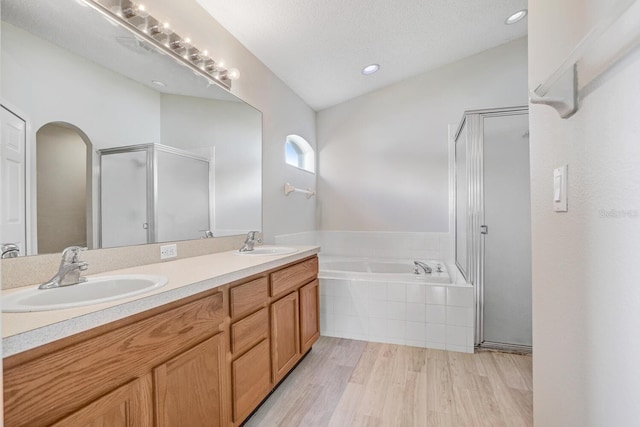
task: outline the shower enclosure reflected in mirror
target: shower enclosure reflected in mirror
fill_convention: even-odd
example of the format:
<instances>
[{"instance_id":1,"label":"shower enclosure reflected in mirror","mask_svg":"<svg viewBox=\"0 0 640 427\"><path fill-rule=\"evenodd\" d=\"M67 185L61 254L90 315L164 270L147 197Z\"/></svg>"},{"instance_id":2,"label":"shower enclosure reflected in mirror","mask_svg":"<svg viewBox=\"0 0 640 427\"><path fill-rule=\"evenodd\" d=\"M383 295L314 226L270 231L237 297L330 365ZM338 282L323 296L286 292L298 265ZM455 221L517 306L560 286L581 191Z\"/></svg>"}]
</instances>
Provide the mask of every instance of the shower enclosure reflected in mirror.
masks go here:
<instances>
[{"instance_id":1,"label":"shower enclosure reflected in mirror","mask_svg":"<svg viewBox=\"0 0 640 427\"><path fill-rule=\"evenodd\" d=\"M24 242L19 242L23 254L59 252L66 246L78 244L98 248L105 239L101 211L112 207L101 205L101 174L99 153L134 146L170 147L166 150L154 150L146 161L155 162L173 149L184 156L161 160L171 167L159 167L138 176L146 182L133 182L119 189L133 193L120 195L118 208L127 211L138 196L132 190L145 185L145 194L161 191L163 195L160 205L146 202L132 226L145 235L144 239L129 242L130 230L117 226L108 230L110 246L200 238L208 229L216 236L234 235L261 229L261 183L262 117L260 112L223 89L191 71L92 9L74 0L47 2L32 0L1 0L2 106L22 122L27 131L13 139L23 144L24 157L16 165L21 182L16 184L25 199ZM172 176L168 173L184 158L198 158L207 164L208 179L195 181L183 173ZM157 228L160 217L173 221L170 234ZM161 211L162 205L182 209L181 216L168 210Z\"/></svg>"}]
</instances>

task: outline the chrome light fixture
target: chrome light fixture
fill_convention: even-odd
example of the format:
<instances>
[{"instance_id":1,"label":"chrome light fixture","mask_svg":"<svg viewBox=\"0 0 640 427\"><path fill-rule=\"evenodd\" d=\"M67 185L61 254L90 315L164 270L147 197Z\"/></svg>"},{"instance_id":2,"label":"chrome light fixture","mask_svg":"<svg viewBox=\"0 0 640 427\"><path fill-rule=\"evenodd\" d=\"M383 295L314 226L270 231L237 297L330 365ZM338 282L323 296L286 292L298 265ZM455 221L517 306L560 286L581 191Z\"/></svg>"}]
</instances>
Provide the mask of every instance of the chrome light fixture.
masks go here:
<instances>
[{"instance_id":1,"label":"chrome light fixture","mask_svg":"<svg viewBox=\"0 0 640 427\"><path fill-rule=\"evenodd\" d=\"M201 75L218 85L230 90L232 80L239 78L240 72L234 68L227 68L221 59L215 60L211 58L206 50L200 51L188 37L184 38L175 33L167 22L162 22L152 16L144 5L136 3L130 0L76 0L95 9L109 20L118 22L135 35L163 52L168 54L176 60L192 69L197 75Z\"/></svg>"}]
</instances>

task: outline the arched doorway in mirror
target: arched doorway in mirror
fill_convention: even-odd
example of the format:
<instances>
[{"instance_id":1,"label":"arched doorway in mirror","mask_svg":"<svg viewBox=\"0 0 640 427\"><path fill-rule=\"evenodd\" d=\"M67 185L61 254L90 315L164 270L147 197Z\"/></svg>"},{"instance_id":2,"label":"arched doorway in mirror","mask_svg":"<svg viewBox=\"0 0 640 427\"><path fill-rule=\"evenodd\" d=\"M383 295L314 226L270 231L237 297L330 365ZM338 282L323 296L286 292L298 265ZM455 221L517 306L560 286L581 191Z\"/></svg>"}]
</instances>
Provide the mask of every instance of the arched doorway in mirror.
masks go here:
<instances>
[{"instance_id":1,"label":"arched doorway in mirror","mask_svg":"<svg viewBox=\"0 0 640 427\"><path fill-rule=\"evenodd\" d=\"M91 248L93 243L92 222L92 143L84 132L72 124L61 122L51 122L41 127L36 133L37 219L37 245L39 254L60 252L67 246L85 246Z\"/></svg>"}]
</instances>

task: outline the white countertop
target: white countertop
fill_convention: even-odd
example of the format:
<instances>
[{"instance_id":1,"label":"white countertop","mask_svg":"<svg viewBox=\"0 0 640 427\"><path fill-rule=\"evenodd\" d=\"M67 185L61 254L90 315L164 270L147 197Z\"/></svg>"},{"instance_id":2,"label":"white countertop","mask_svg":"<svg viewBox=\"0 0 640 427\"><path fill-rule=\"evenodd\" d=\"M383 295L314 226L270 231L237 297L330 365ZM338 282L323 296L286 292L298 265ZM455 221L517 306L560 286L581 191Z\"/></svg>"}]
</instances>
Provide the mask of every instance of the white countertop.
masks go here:
<instances>
[{"instance_id":1,"label":"white countertop","mask_svg":"<svg viewBox=\"0 0 640 427\"><path fill-rule=\"evenodd\" d=\"M3 357L7 357L144 311L185 298L198 293L311 256L319 252L320 248L316 246L296 246L297 253L282 255L254 256L236 256L230 251L106 272L86 277L94 277L121 274L146 274L167 276L169 282L160 289L125 299L105 303L67 309L24 313L2 313L2 347ZM3 295L18 291L25 288L17 288L1 292Z\"/></svg>"}]
</instances>

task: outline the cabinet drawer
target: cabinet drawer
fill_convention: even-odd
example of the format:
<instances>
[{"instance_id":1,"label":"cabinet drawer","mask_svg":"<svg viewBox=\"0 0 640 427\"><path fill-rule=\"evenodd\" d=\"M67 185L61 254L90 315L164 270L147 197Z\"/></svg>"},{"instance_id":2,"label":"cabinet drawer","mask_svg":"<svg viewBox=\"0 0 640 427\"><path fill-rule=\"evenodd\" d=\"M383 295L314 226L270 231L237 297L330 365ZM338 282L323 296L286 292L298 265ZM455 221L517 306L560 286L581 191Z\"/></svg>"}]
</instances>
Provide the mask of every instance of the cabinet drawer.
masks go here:
<instances>
[{"instance_id":1,"label":"cabinet drawer","mask_svg":"<svg viewBox=\"0 0 640 427\"><path fill-rule=\"evenodd\" d=\"M271 390L270 375L269 345L268 340L264 340L251 350L236 360L232 364L233 411L233 421L238 422L243 421Z\"/></svg>"},{"instance_id":2,"label":"cabinet drawer","mask_svg":"<svg viewBox=\"0 0 640 427\"><path fill-rule=\"evenodd\" d=\"M263 339L267 338L269 325L268 312L266 307L259 311L231 325L231 344L233 353L239 353L249 348L256 343Z\"/></svg>"},{"instance_id":3,"label":"cabinet drawer","mask_svg":"<svg viewBox=\"0 0 640 427\"><path fill-rule=\"evenodd\" d=\"M317 256L308 260L275 272L271 274L271 296L275 296L283 294L300 286L317 277L318 271L318 261Z\"/></svg>"},{"instance_id":4,"label":"cabinet drawer","mask_svg":"<svg viewBox=\"0 0 640 427\"><path fill-rule=\"evenodd\" d=\"M268 281L267 277L263 277L230 289L230 314L232 318L238 317L248 313L264 304L268 297Z\"/></svg>"}]
</instances>

